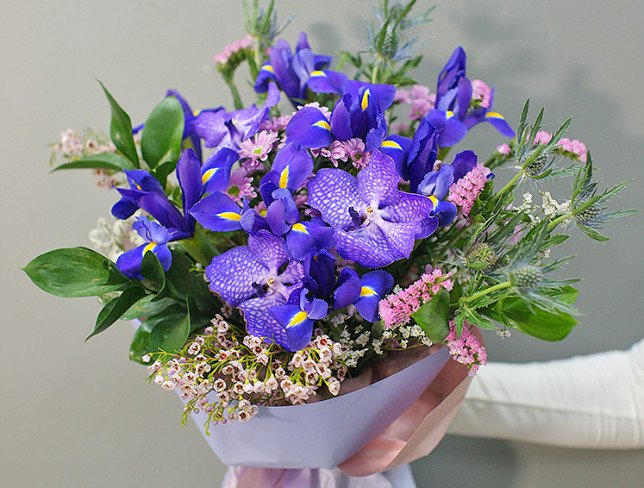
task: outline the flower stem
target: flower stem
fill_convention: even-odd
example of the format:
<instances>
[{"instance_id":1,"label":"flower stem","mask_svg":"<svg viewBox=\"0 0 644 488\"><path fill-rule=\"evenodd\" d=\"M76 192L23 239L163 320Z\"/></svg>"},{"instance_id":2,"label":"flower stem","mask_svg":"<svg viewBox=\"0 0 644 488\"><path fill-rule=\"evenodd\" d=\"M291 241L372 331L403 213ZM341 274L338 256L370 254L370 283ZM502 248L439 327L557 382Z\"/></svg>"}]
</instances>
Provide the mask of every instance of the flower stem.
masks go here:
<instances>
[{"instance_id":1,"label":"flower stem","mask_svg":"<svg viewBox=\"0 0 644 488\"><path fill-rule=\"evenodd\" d=\"M499 198L504 194L511 190L515 186L517 182L521 177L523 173L523 169L519 170L507 184L497 192L496 196L497 200Z\"/></svg>"},{"instance_id":2,"label":"flower stem","mask_svg":"<svg viewBox=\"0 0 644 488\"><path fill-rule=\"evenodd\" d=\"M468 297L464 297L461 301L463 303L469 303L478 299L486 295L508 288L512 285L510 281L506 281L497 284L486 289L480 291Z\"/></svg>"},{"instance_id":3,"label":"flower stem","mask_svg":"<svg viewBox=\"0 0 644 488\"><path fill-rule=\"evenodd\" d=\"M548 224L547 231L551 231L555 228L562 222L574 216L574 212L569 212L558 217Z\"/></svg>"},{"instance_id":4,"label":"flower stem","mask_svg":"<svg viewBox=\"0 0 644 488\"><path fill-rule=\"evenodd\" d=\"M239 110L243 108L243 103L238 89L234 81L232 76L226 78L226 83L230 90L232 96L235 109Z\"/></svg>"}]
</instances>

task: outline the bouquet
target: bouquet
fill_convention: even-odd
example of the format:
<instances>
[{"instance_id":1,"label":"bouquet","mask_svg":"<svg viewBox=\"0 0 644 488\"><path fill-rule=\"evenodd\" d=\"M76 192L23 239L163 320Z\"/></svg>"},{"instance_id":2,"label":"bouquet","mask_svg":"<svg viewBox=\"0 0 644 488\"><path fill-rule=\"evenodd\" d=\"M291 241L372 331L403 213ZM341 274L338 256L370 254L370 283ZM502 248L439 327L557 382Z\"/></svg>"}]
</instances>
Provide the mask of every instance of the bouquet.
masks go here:
<instances>
[{"instance_id":1,"label":"bouquet","mask_svg":"<svg viewBox=\"0 0 644 488\"><path fill-rule=\"evenodd\" d=\"M316 53L302 32L293 47L283 39L273 0L263 9L256 0L246 5L246 36L212 58L231 92L233 109L220 106L195 110L177 90L170 89L141 125L133 127L129 115L101 83L112 113L108 137L100 133L65 131L53 151L54 170L92 169L100 186L117 192L111 219L102 219L89 236L95 250L82 247L50 251L34 259L24 270L35 284L50 294L65 297L97 297L102 305L90 338L121 320L137 320L129 358L147 366L151 381L179 395L185 405L183 420L193 415L222 460L228 465L277 468L343 467L347 473L363 475L384 470L426 454L440 441L472 376L487 358L480 331L494 331L503 339L515 330L549 342L563 340L577 323L575 280L558 275L570 257L556 256L554 249L578 231L599 242L607 240L601 229L608 220L630 214L632 210L609 210L608 203L628 182L605 188L596 178L591 154L582 142L566 137L570 118L553 132L542 128L543 109L532 119L527 101L514 128L494 107L494 88L467 75L465 50L457 47L430 87L413 75L421 60L409 30L430 20L430 11L414 12L415 0L402 3L382 2L375 20L368 26L369 49L359 53L341 52L334 67L332 57ZM491 125L501 139L495 152L486 158L458 146L477 125ZM242 66L254 90L254 103L245 103L237 84ZM554 199L551 184L567 179L570 191ZM275 444L278 435L289 442Z\"/></svg>"}]
</instances>

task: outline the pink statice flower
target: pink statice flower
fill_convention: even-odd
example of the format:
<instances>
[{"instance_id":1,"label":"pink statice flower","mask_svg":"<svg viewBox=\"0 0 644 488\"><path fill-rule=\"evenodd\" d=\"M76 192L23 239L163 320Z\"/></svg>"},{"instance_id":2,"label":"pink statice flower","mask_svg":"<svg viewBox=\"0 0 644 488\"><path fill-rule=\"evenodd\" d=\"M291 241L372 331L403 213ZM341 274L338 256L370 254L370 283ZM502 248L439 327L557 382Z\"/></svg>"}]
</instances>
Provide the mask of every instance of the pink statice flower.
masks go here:
<instances>
[{"instance_id":1,"label":"pink statice flower","mask_svg":"<svg viewBox=\"0 0 644 488\"><path fill-rule=\"evenodd\" d=\"M480 343L478 339L470 330L470 324L464 322L460 337L457 337L454 321L450 321L450 331L446 339L450 354L455 361L465 365L469 368L469 375L474 376L481 365L487 364L487 355L485 347Z\"/></svg>"},{"instance_id":2,"label":"pink statice flower","mask_svg":"<svg viewBox=\"0 0 644 488\"><path fill-rule=\"evenodd\" d=\"M567 138L561 138L557 144L557 147L565 154L579 160L584 163L588 162L587 161L587 146L582 142L576 139L572 140Z\"/></svg>"},{"instance_id":3,"label":"pink statice flower","mask_svg":"<svg viewBox=\"0 0 644 488\"><path fill-rule=\"evenodd\" d=\"M237 53L245 49L251 48L253 44L253 38L249 35L241 39L234 42L228 45L223 48L222 52L213 55L213 61L217 64L223 64L227 63L232 56Z\"/></svg>"},{"instance_id":4,"label":"pink statice flower","mask_svg":"<svg viewBox=\"0 0 644 488\"><path fill-rule=\"evenodd\" d=\"M472 89L472 101L476 102L479 106L485 108L489 108L491 103L492 95L492 91L490 87L484 82L476 79L471 81Z\"/></svg>"},{"instance_id":5,"label":"pink statice flower","mask_svg":"<svg viewBox=\"0 0 644 488\"><path fill-rule=\"evenodd\" d=\"M269 155L274 148L274 144L279 139L276 133L263 130L251 138L242 141L240 145L239 154L242 159L247 159L251 162L246 165L257 169L260 167L259 161L266 161Z\"/></svg>"},{"instance_id":6,"label":"pink statice flower","mask_svg":"<svg viewBox=\"0 0 644 488\"><path fill-rule=\"evenodd\" d=\"M537 145L539 144L543 145L547 144L551 141L552 137L552 134L546 131L540 130L542 131L538 131L533 142L533 145Z\"/></svg>"},{"instance_id":7,"label":"pink statice flower","mask_svg":"<svg viewBox=\"0 0 644 488\"><path fill-rule=\"evenodd\" d=\"M478 163L474 168L463 177L451 185L447 199L458 207L461 214L465 217L469 216L471 209L479 195L483 190L488 180L488 176L491 172L488 168Z\"/></svg>"},{"instance_id":8,"label":"pink statice flower","mask_svg":"<svg viewBox=\"0 0 644 488\"><path fill-rule=\"evenodd\" d=\"M240 204L242 203L244 198L252 199L257 197L257 194L253 186L253 181L251 177L247 176L247 171L243 168L239 168L231 173L228 186L226 193L236 202Z\"/></svg>"},{"instance_id":9,"label":"pink statice flower","mask_svg":"<svg viewBox=\"0 0 644 488\"><path fill-rule=\"evenodd\" d=\"M502 154L500 155L506 156L510 155L511 151L511 149L509 145L505 143L502 144L497 146L496 149L497 153Z\"/></svg>"},{"instance_id":10,"label":"pink statice flower","mask_svg":"<svg viewBox=\"0 0 644 488\"><path fill-rule=\"evenodd\" d=\"M408 287L388 295L379 302L379 313L385 327L392 328L407 324L411 319L411 315L415 312L425 303L430 300L443 288L449 291L453 288L453 283L450 277L450 273L445 274L441 269L435 268L430 272L426 272L415 282Z\"/></svg>"}]
</instances>

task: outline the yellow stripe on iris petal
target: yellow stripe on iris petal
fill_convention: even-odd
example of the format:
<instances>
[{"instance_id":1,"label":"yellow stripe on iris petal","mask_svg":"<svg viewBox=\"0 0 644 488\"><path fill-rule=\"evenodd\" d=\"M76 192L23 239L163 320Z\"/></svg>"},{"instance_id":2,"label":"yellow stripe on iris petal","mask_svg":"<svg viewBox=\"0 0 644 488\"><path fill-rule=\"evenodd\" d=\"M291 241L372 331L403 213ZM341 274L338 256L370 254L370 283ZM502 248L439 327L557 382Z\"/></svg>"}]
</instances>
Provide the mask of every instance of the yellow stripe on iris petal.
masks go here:
<instances>
[{"instance_id":1,"label":"yellow stripe on iris petal","mask_svg":"<svg viewBox=\"0 0 644 488\"><path fill-rule=\"evenodd\" d=\"M361 107L364 112L368 107L369 103L370 91L369 89L366 89L363 95L361 102Z\"/></svg>"},{"instance_id":2,"label":"yellow stripe on iris petal","mask_svg":"<svg viewBox=\"0 0 644 488\"><path fill-rule=\"evenodd\" d=\"M376 296L377 292L372 287L368 286L362 286L361 289L360 293L360 297L369 297Z\"/></svg>"},{"instance_id":3,"label":"yellow stripe on iris petal","mask_svg":"<svg viewBox=\"0 0 644 488\"><path fill-rule=\"evenodd\" d=\"M291 318L287 326L287 328L299 325L307 319L307 313L303 311L299 311Z\"/></svg>"},{"instance_id":4,"label":"yellow stripe on iris petal","mask_svg":"<svg viewBox=\"0 0 644 488\"><path fill-rule=\"evenodd\" d=\"M501 114L497 112L487 112L485 116L487 118L494 118L498 119L505 120L505 117Z\"/></svg>"},{"instance_id":5,"label":"yellow stripe on iris petal","mask_svg":"<svg viewBox=\"0 0 644 488\"><path fill-rule=\"evenodd\" d=\"M202 178L202 184L204 184L210 180L212 178L219 168L212 168L203 173Z\"/></svg>"},{"instance_id":6,"label":"yellow stripe on iris petal","mask_svg":"<svg viewBox=\"0 0 644 488\"><path fill-rule=\"evenodd\" d=\"M292 226L292 230L296 232L305 234L309 234L309 233L305 226L301 223L297 223Z\"/></svg>"},{"instance_id":7,"label":"yellow stripe on iris petal","mask_svg":"<svg viewBox=\"0 0 644 488\"><path fill-rule=\"evenodd\" d=\"M193 116L196 117L200 114L200 110L196 109L193 112Z\"/></svg>"},{"instance_id":8,"label":"yellow stripe on iris petal","mask_svg":"<svg viewBox=\"0 0 644 488\"><path fill-rule=\"evenodd\" d=\"M437 197L433 196L435 195L430 195L428 198L430 199L433 205L434 209L436 208L438 201Z\"/></svg>"},{"instance_id":9,"label":"yellow stripe on iris petal","mask_svg":"<svg viewBox=\"0 0 644 488\"><path fill-rule=\"evenodd\" d=\"M267 71L271 73L274 73L274 68L269 64L264 64L261 69L265 71Z\"/></svg>"},{"instance_id":10,"label":"yellow stripe on iris petal","mask_svg":"<svg viewBox=\"0 0 644 488\"><path fill-rule=\"evenodd\" d=\"M282 188L287 188L288 183L289 171L289 167L287 166L281 171L279 181L279 187Z\"/></svg>"},{"instance_id":11,"label":"yellow stripe on iris petal","mask_svg":"<svg viewBox=\"0 0 644 488\"><path fill-rule=\"evenodd\" d=\"M402 147L396 142L392 140L386 139L388 140L384 140L382 144L382 147L387 148L391 148L399 150L402 150Z\"/></svg>"},{"instance_id":12,"label":"yellow stripe on iris petal","mask_svg":"<svg viewBox=\"0 0 644 488\"><path fill-rule=\"evenodd\" d=\"M236 221L240 221L241 218L241 214L234 212L228 211L226 212L222 212L217 214L217 216L223 219L228 220Z\"/></svg>"},{"instance_id":13,"label":"yellow stripe on iris petal","mask_svg":"<svg viewBox=\"0 0 644 488\"><path fill-rule=\"evenodd\" d=\"M446 111L446 118L448 118L448 119L453 117L454 115L453 111Z\"/></svg>"},{"instance_id":14,"label":"yellow stripe on iris petal","mask_svg":"<svg viewBox=\"0 0 644 488\"><path fill-rule=\"evenodd\" d=\"M311 77L321 77L328 76L323 71L319 70L314 70L316 71L312 71L310 74Z\"/></svg>"},{"instance_id":15,"label":"yellow stripe on iris petal","mask_svg":"<svg viewBox=\"0 0 644 488\"><path fill-rule=\"evenodd\" d=\"M154 242L151 242L144 247L143 252L142 254L144 255L148 252L153 251L157 246L158 245Z\"/></svg>"},{"instance_id":16,"label":"yellow stripe on iris petal","mask_svg":"<svg viewBox=\"0 0 644 488\"><path fill-rule=\"evenodd\" d=\"M314 123L313 126L316 127L323 128L324 130L331 131L331 128L329 122L325 120L321 120L319 121Z\"/></svg>"}]
</instances>

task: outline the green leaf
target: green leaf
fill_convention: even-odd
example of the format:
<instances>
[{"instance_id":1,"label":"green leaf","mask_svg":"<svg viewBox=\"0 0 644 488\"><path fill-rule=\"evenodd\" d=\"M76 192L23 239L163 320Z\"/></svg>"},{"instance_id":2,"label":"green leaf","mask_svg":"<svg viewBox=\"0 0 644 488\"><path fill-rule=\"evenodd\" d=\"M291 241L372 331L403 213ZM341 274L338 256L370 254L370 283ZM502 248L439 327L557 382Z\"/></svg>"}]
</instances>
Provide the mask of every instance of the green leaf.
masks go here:
<instances>
[{"instance_id":1,"label":"green leaf","mask_svg":"<svg viewBox=\"0 0 644 488\"><path fill-rule=\"evenodd\" d=\"M438 294L412 314L412 317L415 321L423 330L429 339L436 343L440 342L449 334L449 308L450 298L449 293L446 289L441 289Z\"/></svg>"},{"instance_id":2,"label":"green leaf","mask_svg":"<svg viewBox=\"0 0 644 488\"><path fill-rule=\"evenodd\" d=\"M495 310L499 315L498 319L503 324L514 328L522 332L545 341L560 341L566 337L578 322L572 315L561 312L549 312L528 303L525 299L515 296L509 296L499 301ZM556 295L561 301L570 300L574 302L575 293L568 291L563 295ZM565 288L575 290L571 286Z\"/></svg>"},{"instance_id":3,"label":"green leaf","mask_svg":"<svg viewBox=\"0 0 644 488\"><path fill-rule=\"evenodd\" d=\"M147 295L135 303L125 312L121 318L121 320L130 320L139 319L157 314L163 311L167 308L177 303L173 298L167 297L160 299L156 299L156 295Z\"/></svg>"},{"instance_id":4,"label":"green leaf","mask_svg":"<svg viewBox=\"0 0 644 488\"><path fill-rule=\"evenodd\" d=\"M157 292L157 297L161 298L159 296L166 286L166 276L163 268L156 255L152 252L146 252L143 257L141 267L141 273L145 279L146 286L149 285Z\"/></svg>"},{"instance_id":5,"label":"green leaf","mask_svg":"<svg viewBox=\"0 0 644 488\"><path fill-rule=\"evenodd\" d=\"M585 233L586 235L594 240L601 242L604 242L609 240L609 238L598 231L588 226L584 225L578 225L581 231Z\"/></svg>"},{"instance_id":6,"label":"green leaf","mask_svg":"<svg viewBox=\"0 0 644 488\"><path fill-rule=\"evenodd\" d=\"M141 138L141 147L143 158L152 169L160 164L169 161L176 163L180 155L182 139L184 128L184 115L180 102L174 97L166 97L153 109L145 122Z\"/></svg>"},{"instance_id":7,"label":"green leaf","mask_svg":"<svg viewBox=\"0 0 644 488\"><path fill-rule=\"evenodd\" d=\"M101 169L117 171L136 169L136 166L128 160L114 153L103 153L85 157L62 164L52 169L52 172L69 169Z\"/></svg>"},{"instance_id":8,"label":"green leaf","mask_svg":"<svg viewBox=\"0 0 644 488\"><path fill-rule=\"evenodd\" d=\"M150 333L148 341L148 347L150 352L155 352L160 350L171 353L179 351L184 345L190 333L191 327L190 316L188 312L184 314L174 314L163 317L155 324Z\"/></svg>"},{"instance_id":9,"label":"green leaf","mask_svg":"<svg viewBox=\"0 0 644 488\"><path fill-rule=\"evenodd\" d=\"M209 290L207 284L200 276L196 276L194 269L194 262L184 254L173 250L172 255L172 265L167 274L168 286L174 296L184 300L191 298L199 309L216 313L218 310L217 301Z\"/></svg>"},{"instance_id":10,"label":"green leaf","mask_svg":"<svg viewBox=\"0 0 644 488\"><path fill-rule=\"evenodd\" d=\"M117 149L138 168L139 166L139 159L133 137L131 121L129 116L120 106L100 80L99 82L111 106L111 114L110 135L113 142Z\"/></svg>"},{"instance_id":11,"label":"green leaf","mask_svg":"<svg viewBox=\"0 0 644 488\"><path fill-rule=\"evenodd\" d=\"M132 286L121 293L121 295L109 301L100 312L97 318L94 330L87 338L86 340L102 332L108 328L119 319L120 319L127 310L135 303L146 295L146 291L139 286Z\"/></svg>"},{"instance_id":12,"label":"green leaf","mask_svg":"<svg viewBox=\"0 0 644 488\"><path fill-rule=\"evenodd\" d=\"M141 322L135 333L130 345L129 356L130 360L137 362L141 364L145 364L141 358L146 354L150 352L148 344L151 330L157 322L161 320L159 317L155 319L149 319Z\"/></svg>"},{"instance_id":13,"label":"green leaf","mask_svg":"<svg viewBox=\"0 0 644 488\"><path fill-rule=\"evenodd\" d=\"M28 276L39 288L52 295L69 298L76 297L98 296L111 292L122 290L130 281L117 269L115 264L103 256L87 248L78 247L76 248L65 248L51 251L37 257L28 264L24 269Z\"/></svg>"}]
</instances>

